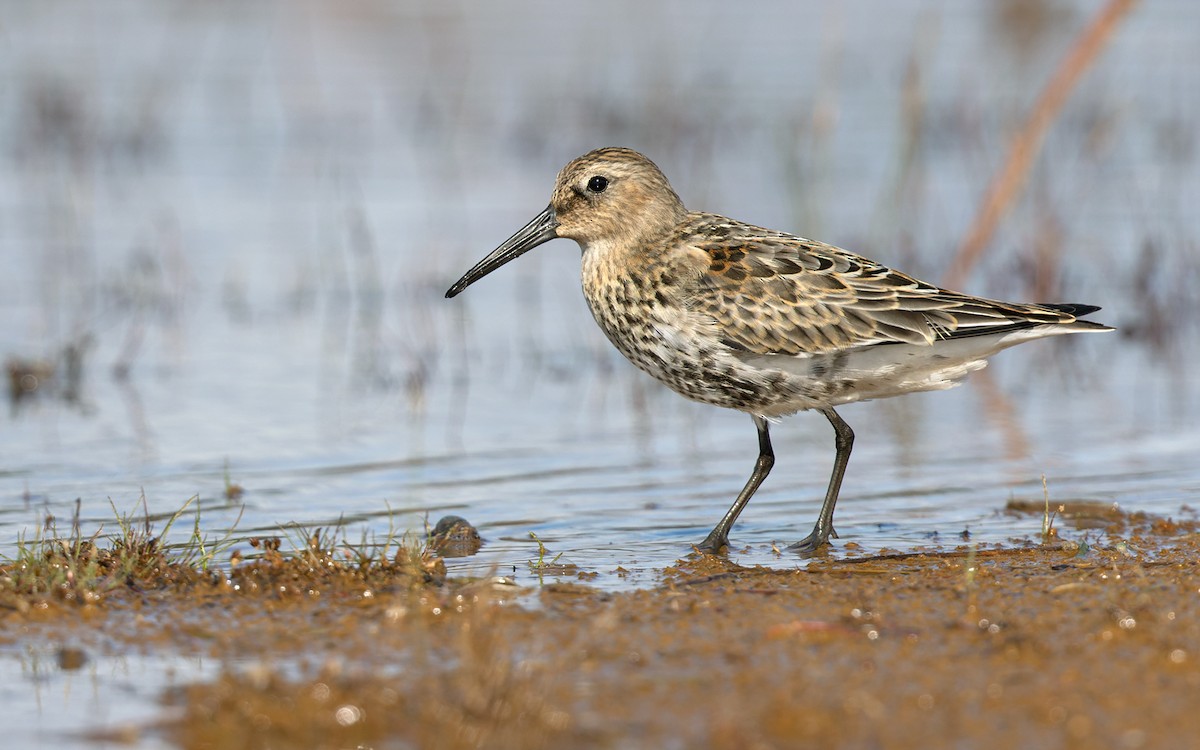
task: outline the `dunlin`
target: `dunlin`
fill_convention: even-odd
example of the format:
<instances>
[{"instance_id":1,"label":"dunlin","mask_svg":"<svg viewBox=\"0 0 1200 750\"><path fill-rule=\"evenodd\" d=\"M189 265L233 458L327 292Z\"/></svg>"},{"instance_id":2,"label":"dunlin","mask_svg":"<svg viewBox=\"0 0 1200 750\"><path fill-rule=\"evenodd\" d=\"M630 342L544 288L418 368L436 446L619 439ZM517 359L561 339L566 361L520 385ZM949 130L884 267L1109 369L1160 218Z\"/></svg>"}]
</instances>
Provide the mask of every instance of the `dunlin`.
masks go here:
<instances>
[{"instance_id":1,"label":"dunlin","mask_svg":"<svg viewBox=\"0 0 1200 750\"><path fill-rule=\"evenodd\" d=\"M834 427L836 454L828 487L813 532L790 548L808 554L834 536L833 513L855 435L833 408L851 402L952 387L1001 349L1051 335L1112 330L1106 326L1079 318L1100 308L1078 304L1026 304L1002 302L945 290L837 247L707 213L688 211L658 167L642 154L625 148L603 148L574 159L560 171L549 206L458 280L445 294L454 297L475 281L535 247L555 238L573 238L582 248L582 288L594 318L614 346L635 365L687 398L750 413L758 432L759 455L752 474L731 507L699 546L702 551L715 552L727 546L730 529L775 462L769 435L769 419L807 410L820 411Z\"/></svg>"}]
</instances>

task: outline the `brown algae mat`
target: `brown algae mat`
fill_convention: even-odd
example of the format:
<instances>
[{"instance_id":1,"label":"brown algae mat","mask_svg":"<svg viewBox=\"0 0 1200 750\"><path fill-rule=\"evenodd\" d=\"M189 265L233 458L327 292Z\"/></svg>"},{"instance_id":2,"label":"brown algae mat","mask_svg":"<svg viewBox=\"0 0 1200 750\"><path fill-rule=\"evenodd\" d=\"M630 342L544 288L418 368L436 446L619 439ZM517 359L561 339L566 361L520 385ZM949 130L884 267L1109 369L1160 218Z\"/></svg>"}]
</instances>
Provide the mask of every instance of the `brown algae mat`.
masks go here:
<instances>
[{"instance_id":1,"label":"brown algae mat","mask_svg":"<svg viewBox=\"0 0 1200 750\"><path fill-rule=\"evenodd\" d=\"M358 558L313 538L311 548L286 557L264 542L262 558L211 571L158 562L152 538L142 539L140 565L104 570L102 553L83 548L97 585L85 596L77 579L38 589L16 562L0 569L0 640L8 645L34 639L83 644L63 658L82 660L89 653L165 652L210 655L227 665L219 677L164 693L163 722L97 740L135 741L146 734L185 748L731 748L842 747L864 748L1191 747L1200 735L1200 540L1196 524L1116 514L1081 539L986 550L966 547L922 553L805 560L780 557L780 569L743 568L715 556L692 556L665 571L654 589L611 593L577 581L522 588L498 579L448 580L438 559L409 549L379 559Z\"/></svg>"}]
</instances>

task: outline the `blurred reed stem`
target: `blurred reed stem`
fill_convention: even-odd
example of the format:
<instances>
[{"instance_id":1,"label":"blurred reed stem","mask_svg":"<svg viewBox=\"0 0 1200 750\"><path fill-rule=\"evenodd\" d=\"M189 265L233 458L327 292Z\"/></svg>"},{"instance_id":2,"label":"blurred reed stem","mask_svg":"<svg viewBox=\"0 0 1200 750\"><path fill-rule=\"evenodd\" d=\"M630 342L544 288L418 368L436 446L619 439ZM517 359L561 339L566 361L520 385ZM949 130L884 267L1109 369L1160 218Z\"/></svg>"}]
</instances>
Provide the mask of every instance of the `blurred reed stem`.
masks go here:
<instances>
[{"instance_id":1,"label":"blurred reed stem","mask_svg":"<svg viewBox=\"0 0 1200 750\"><path fill-rule=\"evenodd\" d=\"M1023 127L1014 139L1007 159L989 186L973 225L943 279L943 286L958 289L981 258L997 227L1023 187L1035 157L1039 152L1046 133L1061 111L1063 105L1083 74L1099 55L1117 27L1139 0L1110 0L1078 38L1039 97Z\"/></svg>"}]
</instances>

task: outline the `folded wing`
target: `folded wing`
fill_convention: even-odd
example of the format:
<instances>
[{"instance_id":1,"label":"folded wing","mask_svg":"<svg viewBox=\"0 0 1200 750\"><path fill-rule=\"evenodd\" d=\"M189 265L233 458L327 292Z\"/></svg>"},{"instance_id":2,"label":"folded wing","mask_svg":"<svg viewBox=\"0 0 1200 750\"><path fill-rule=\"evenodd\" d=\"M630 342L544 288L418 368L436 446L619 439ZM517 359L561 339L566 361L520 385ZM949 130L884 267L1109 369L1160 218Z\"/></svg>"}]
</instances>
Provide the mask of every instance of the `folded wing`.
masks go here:
<instances>
[{"instance_id":1,"label":"folded wing","mask_svg":"<svg viewBox=\"0 0 1200 750\"><path fill-rule=\"evenodd\" d=\"M690 306L715 320L725 344L736 350L754 354L814 355L891 343L931 345L940 340L992 334L1049 325L1101 330L1107 327L1076 318L1099 308L1083 305L1041 305L998 302L942 289L875 262L829 245L736 222L718 216L700 214L696 220L709 224L691 233L693 247L707 255L708 269L700 278Z\"/></svg>"}]
</instances>

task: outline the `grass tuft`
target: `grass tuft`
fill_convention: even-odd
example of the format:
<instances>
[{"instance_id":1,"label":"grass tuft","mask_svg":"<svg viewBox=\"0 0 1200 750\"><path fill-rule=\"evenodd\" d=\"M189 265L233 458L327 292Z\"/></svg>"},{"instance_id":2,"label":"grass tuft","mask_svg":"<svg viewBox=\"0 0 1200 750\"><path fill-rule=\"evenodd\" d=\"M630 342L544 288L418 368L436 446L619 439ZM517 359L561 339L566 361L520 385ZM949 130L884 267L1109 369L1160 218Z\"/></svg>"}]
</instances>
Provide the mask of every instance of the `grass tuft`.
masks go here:
<instances>
[{"instance_id":1,"label":"grass tuft","mask_svg":"<svg viewBox=\"0 0 1200 750\"><path fill-rule=\"evenodd\" d=\"M77 499L69 530L61 531L56 518L48 515L33 539L19 534L14 555L0 560L0 606L25 611L33 604L51 602L95 603L118 591L142 591L172 587L213 586L238 592L269 592L280 597L295 593L315 594L323 588L359 590L396 586L397 581L414 586L445 581L445 566L422 535L398 531L390 519L387 532L380 538L363 533L359 541L349 541L345 526L306 528L292 523L280 529L282 535L238 539L233 534L243 515L219 538L213 541L201 531L199 497L189 498L177 511L157 519L150 514L144 496L139 499L140 512L121 512L112 504L116 533L106 535L104 525L87 535L81 530L81 502ZM181 544L164 543L175 525L188 513L194 513L191 534ZM284 553L281 536L292 539L292 550ZM220 559L228 559L228 575L216 566ZM253 552L246 554L235 548L240 543L248 543ZM156 529L155 520L164 521L161 530Z\"/></svg>"},{"instance_id":2,"label":"grass tuft","mask_svg":"<svg viewBox=\"0 0 1200 750\"><path fill-rule=\"evenodd\" d=\"M161 543L173 525L198 498L192 497L168 519L161 533L155 533L148 510L139 522L132 513L121 513L113 506L117 534L105 535L103 525L87 536L80 530L81 500L76 501L69 532L61 533L55 516L47 516L33 540L19 534L15 554L0 566L0 592L18 597L90 603L98 600L103 594L121 587L148 588L192 578L201 574L214 554L221 548L220 544L210 546L196 527L191 544L184 545L182 554ZM143 495L139 500L144 510L147 506Z\"/></svg>"}]
</instances>

